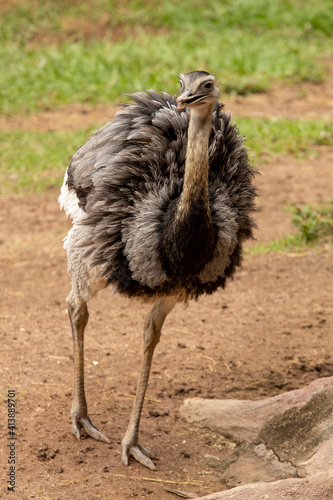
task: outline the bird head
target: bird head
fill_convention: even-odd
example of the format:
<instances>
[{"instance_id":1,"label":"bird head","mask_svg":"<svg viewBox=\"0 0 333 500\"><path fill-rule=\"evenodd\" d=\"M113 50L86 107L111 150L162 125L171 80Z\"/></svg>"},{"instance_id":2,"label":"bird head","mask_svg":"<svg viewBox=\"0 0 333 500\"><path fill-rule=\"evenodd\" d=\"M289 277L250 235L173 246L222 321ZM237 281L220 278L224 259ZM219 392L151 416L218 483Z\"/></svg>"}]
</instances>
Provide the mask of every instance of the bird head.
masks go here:
<instances>
[{"instance_id":1,"label":"bird head","mask_svg":"<svg viewBox=\"0 0 333 500\"><path fill-rule=\"evenodd\" d=\"M204 71L194 71L189 73L180 74L179 79L180 87L180 95L177 99L178 105L178 109L183 109L187 107L199 109L205 106L214 104L219 97L219 89L216 84L216 81L214 76Z\"/></svg>"}]
</instances>

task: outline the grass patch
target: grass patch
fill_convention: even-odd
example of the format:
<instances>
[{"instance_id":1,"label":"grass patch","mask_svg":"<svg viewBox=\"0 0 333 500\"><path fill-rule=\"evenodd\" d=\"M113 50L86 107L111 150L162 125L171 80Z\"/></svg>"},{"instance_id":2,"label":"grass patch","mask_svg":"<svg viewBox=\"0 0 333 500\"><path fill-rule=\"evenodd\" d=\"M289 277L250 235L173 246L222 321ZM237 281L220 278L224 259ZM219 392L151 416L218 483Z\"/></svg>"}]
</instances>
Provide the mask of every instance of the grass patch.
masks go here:
<instances>
[{"instance_id":1,"label":"grass patch","mask_svg":"<svg viewBox=\"0 0 333 500\"><path fill-rule=\"evenodd\" d=\"M265 90L274 80L303 81L320 81L324 76L323 58L331 55L331 34L333 30L333 18L330 14L331 0L265 0L237 0L230 2L215 0L206 5L196 0L184 0L181 5L173 0L149 0L148 4L140 0L127 0L121 4L110 0L95 0L91 2L80 2L76 0L42 1L18 0L5 6L0 21L0 113L26 113L53 108L72 101L83 102L111 102L119 100L122 94L146 88L164 89L172 93L177 91L177 73L197 69L206 69L217 75L223 91L243 94Z\"/></svg>"},{"instance_id":2,"label":"grass patch","mask_svg":"<svg viewBox=\"0 0 333 500\"><path fill-rule=\"evenodd\" d=\"M45 33L64 33L72 40L74 29L82 40L87 34L84 30L88 21L102 28L100 37L113 38L114 28L118 28L117 33L119 37L119 26L124 30L126 26L133 28L139 25L143 27L161 27L180 32L196 27L210 31L240 28L245 30L254 31L257 35L266 30L279 31L282 37L289 35L310 38L322 36L331 36L333 29L333 20L330 14L331 0L255 0L236 0L229 2L222 0L214 0L206 5L197 0L183 0L181 5L175 0L125 0L120 4L115 0L96 0L89 2L80 2L76 0L60 0L56 2L49 0L20 0L2 5L1 37L4 41L9 40L24 43L32 39L40 37ZM88 33L95 34L91 29Z\"/></svg>"},{"instance_id":3,"label":"grass patch","mask_svg":"<svg viewBox=\"0 0 333 500\"><path fill-rule=\"evenodd\" d=\"M294 50L293 41L273 41L269 35L261 38L249 37L241 32L234 32L232 44L226 33L216 34L203 33L197 46L193 44L194 35L186 34L180 37L175 35L158 36L153 39L144 35L137 40L130 39L111 44L104 42L66 44L61 47L47 47L37 50L27 50L16 46L8 47L4 46L0 47L0 69L2 65L2 77L0 83L0 112L9 114L18 113L26 113L53 108L65 103L74 102L113 102L119 100L123 94L148 88L165 89L172 94L178 91L177 74L197 68L207 69L216 75L223 91L243 94L265 90L273 79L289 78L291 80L319 80L321 76L315 58L311 56L311 49L305 45Z\"/></svg>"},{"instance_id":4,"label":"grass patch","mask_svg":"<svg viewBox=\"0 0 333 500\"><path fill-rule=\"evenodd\" d=\"M271 252L301 252L306 251L307 247L305 243L300 234L292 234L294 235L284 236L278 239L265 244L258 244L250 248L245 248L245 253L252 254L260 254L265 255Z\"/></svg>"},{"instance_id":5,"label":"grass patch","mask_svg":"<svg viewBox=\"0 0 333 500\"><path fill-rule=\"evenodd\" d=\"M72 133L64 132L47 132L49 133L16 131L6 132L0 132L0 193L4 194L13 193L25 194L28 192L40 192L55 185L60 186L67 166L74 151L80 145L90 136L90 130L81 130Z\"/></svg>"},{"instance_id":6,"label":"grass patch","mask_svg":"<svg viewBox=\"0 0 333 500\"><path fill-rule=\"evenodd\" d=\"M316 207L310 205L290 207L289 209L292 214L292 222L299 231L304 242L307 243L329 237L332 238L333 234L333 201L332 199L329 205L323 205Z\"/></svg>"},{"instance_id":7,"label":"grass patch","mask_svg":"<svg viewBox=\"0 0 333 500\"><path fill-rule=\"evenodd\" d=\"M247 253L256 254L266 254L270 252L301 252L305 251L309 248L319 245L323 243L333 244L333 200L327 205L322 205L315 207L313 205L295 206L287 207L292 215L291 219L294 226L298 229L297 233L280 238L266 244L259 244L252 248L246 250Z\"/></svg>"},{"instance_id":8,"label":"grass patch","mask_svg":"<svg viewBox=\"0 0 333 500\"><path fill-rule=\"evenodd\" d=\"M293 155L298 158L302 158L314 154L314 146L333 146L333 123L313 120L308 121L270 118L257 119L243 118L237 118L237 125L240 131L247 139L247 144L250 150L254 155L256 161L268 161L274 157L289 154Z\"/></svg>"}]
</instances>

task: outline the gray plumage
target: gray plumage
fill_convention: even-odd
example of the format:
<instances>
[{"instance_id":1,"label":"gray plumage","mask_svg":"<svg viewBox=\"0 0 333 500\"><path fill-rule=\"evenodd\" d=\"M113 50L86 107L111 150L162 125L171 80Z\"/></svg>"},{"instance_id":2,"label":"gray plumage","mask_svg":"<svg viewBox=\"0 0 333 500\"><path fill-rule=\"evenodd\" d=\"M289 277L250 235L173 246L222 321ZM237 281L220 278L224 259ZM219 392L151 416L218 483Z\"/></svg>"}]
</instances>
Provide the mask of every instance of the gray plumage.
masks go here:
<instances>
[{"instance_id":1,"label":"gray plumage","mask_svg":"<svg viewBox=\"0 0 333 500\"><path fill-rule=\"evenodd\" d=\"M72 280L72 291L68 299L76 355L75 368L76 378L72 411L74 433L78 438L80 425L95 439L107 440L89 420L84 393L83 368L83 349L79 345L88 317L86 303L101 289L109 285L122 294L156 302L147 319L145 329L145 352L139 386L130 424L123 442L123 460L127 465L130 454L147 467L153 468L152 454L138 443L139 420L153 352L165 317L177 301L185 301L205 293L212 293L227 282L241 262L243 241L252 236L255 190L251 182L254 173L240 134L218 102L219 93L214 77L208 73L197 71L180 76L181 94L177 100L164 92L149 91L132 95L133 103L124 107L113 120L99 130L77 151L68 167L60 199L61 205L74 221L65 243Z\"/></svg>"}]
</instances>

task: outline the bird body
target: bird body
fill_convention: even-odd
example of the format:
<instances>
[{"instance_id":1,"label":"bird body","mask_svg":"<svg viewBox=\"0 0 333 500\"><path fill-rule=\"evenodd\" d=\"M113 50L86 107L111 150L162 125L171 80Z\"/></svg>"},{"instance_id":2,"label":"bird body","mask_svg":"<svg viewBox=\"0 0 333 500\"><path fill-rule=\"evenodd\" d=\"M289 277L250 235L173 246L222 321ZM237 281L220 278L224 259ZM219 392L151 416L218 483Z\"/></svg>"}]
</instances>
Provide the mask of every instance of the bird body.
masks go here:
<instances>
[{"instance_id":1,"label":"bird body","mask_svg":"<svg viewBox=\"0 0 333 500\"><path fill-rule=\"evenodd\" d=\"M224 285L227 277L232 276L241 259L241 242L251 236L254 189L250 182L253 175L242 140L230 117L216 104L211 121L208 149L208 206L204 207L201 193L191 201L192 191L188 195L187 212L176 222L176 214L183 190L190 113L178 109L176 100L167 94L151 92L132 95L135 104L124 108L112 121L99 130L77 151L68 169L60 201L66 212L73 217L74 226L67 239L66 246L69 251L79 252L83 261L90 267L97 267L102 278L117 291L130 297L153 298L168 296L179 296L185 299L212 292ZM197 150L202 149L198 139ZM207 218L211 223L207 229Z\"/></svg>"},{"instance_id":2,"label":"bird body","mask_svg":"<svg viewBox=\"0 0 333 500\"><path fill-rule=\"evenodd\" d=\"M182 92L178 100L163 92L149 91L132 95L133 104L125 105L112 121L97 131L75 154L67 170L59 201L66 212L74 222L65 242L72 281L72 291L68 300L75 348L77 352L75 371L78 383L72 407L73 429L77 436L80 425L96 439L107 440L93 425L87 415L83 378L83 355L78 346L78 337L82 337L88 317L86 304L100 289L110 286L120 294L156 302L147 318L145 329L145 352L148 344L149 360L144 357L137 398L128 430L123 442L123 460L127 464L129 454L152 469L152 454L139 445L137 436L140 416L153 351L158 340L164 319L175 303L211 293L224 286L241 262L243 241L252 236L255 189L252 184L253 171L241 136L217 100L219 92L213 76L200 71L181 75Z\"/></svg>"}]
</instances>

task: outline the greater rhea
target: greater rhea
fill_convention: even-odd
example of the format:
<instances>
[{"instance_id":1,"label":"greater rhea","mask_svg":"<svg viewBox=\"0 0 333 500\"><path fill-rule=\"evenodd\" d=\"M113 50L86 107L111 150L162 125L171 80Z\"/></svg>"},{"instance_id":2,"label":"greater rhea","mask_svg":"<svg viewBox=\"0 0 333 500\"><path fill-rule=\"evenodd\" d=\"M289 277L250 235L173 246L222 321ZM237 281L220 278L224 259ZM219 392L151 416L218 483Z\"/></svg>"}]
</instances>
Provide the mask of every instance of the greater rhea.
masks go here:
<instances>
[{"instance_id":1,"label":"greater rhea","mask_svg":"<svg viewBox=\"0 0 333 500\"><path fill-rule=\"evenodd\" d=\"M252 182L254 172L241 136L219 102L219 91L214 76L204 71L195 71L180 75L180 94L177 100L165 92L148 91L131 95L133 103L124 105L111 122L99 129L75 154L67 169L59 200L62 208L71 216L73 224L65 241L72 288L67 300L74 345L74 391L71 412L74 434L79 440L81 427L92 438L106 442L110 442L92 422L88 414L84 385L84 331L88 321L87 302L101 290L108 286L125 296L151 302L152 308L146 317L144 329L144 348L137 392L128 427L122 442L122 460L127 466L130 456L151 469L155 469L154 455L139 443L139 424L154 350L160 339L161 329L167 315L177 302L184 302L204 294L210 294L223 287L241 263L243 242L252 236L255 192Z\"/></svg>"}]
</instances>

